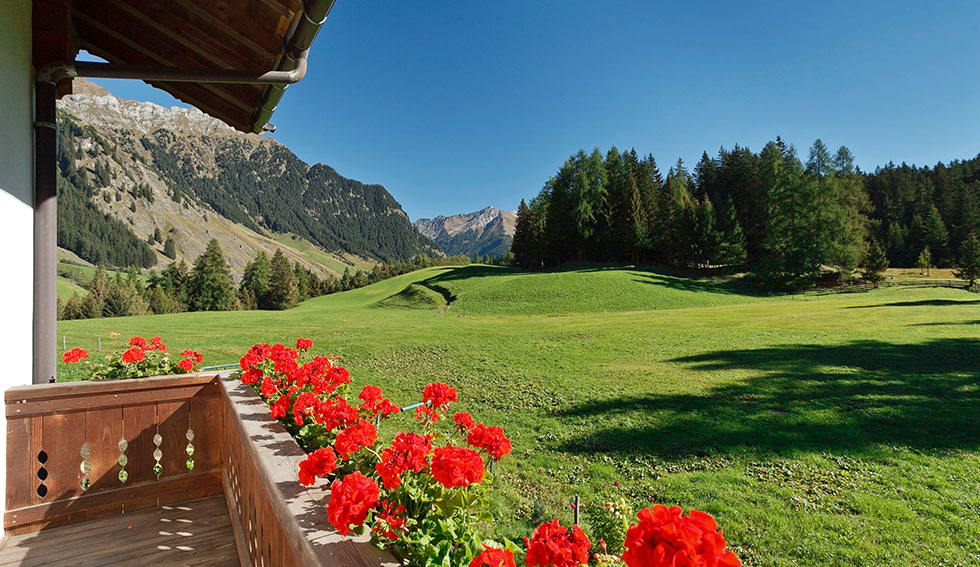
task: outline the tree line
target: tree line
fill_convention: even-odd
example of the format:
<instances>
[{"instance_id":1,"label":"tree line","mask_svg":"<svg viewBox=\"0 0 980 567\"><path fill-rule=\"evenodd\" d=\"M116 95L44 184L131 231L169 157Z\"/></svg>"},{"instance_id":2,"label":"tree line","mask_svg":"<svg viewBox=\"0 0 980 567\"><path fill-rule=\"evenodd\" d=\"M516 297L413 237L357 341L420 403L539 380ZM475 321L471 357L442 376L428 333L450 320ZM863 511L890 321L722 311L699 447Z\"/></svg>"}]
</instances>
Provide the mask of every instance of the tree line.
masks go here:
<instances>
[{"instance_id":1,"label":"tree line","mask_svg":"<svg viewBox=\"0 0 980 567\"><path fill-rule=\"evenodd\" d=\"M470 261L468 257L431 258L423 254L411 261L377 265L371 270L345 268L343 276L322 278L297 263L291 263L280 248L270 257L261 251L247 264L240 282L235 284L217 239L212 239L190 268L184 261L174 262L161 271L151 271L145 279L134 266L124 276L120 271L111 279L101 266L97 269L85 297L74 295L63 303L59 298L58 313L60 319L79 319L173 313L188 311L220 311L262 309L277 310L288 309L309 298L354 289L422 268L437 265L467 265Z\"/></svg>"},{"instance_id":2,"label":"tree line","mask_svg":"<svg viewBox=\"0 0 980 567\"><path fill-rule=\"evenodd\" d=\"M571 156L531 202L520 202L512 252L516 263L526 267L543 267L578 261L674 264L692 268L747 265L766 282L774 286L797 287L813 284L832 267L838 276L847 275L861 265L870 274L869 266L910 265L927 245L943 252L929 260L944 265L957 265L963 243L980 229L976 203L980 190L980 158L930 169L888 165L869 175L856 168L852 153L843 145L834 153L818 138L810 148L805 163L793 147L777 137L757 153L736 145L732 150L721 149L714 159L705 152L690 173L680 159L663 176L652 154L641 158L634 149L624 153L613 147L604 155L597 149Z\"/></svg>"}]
</instances>

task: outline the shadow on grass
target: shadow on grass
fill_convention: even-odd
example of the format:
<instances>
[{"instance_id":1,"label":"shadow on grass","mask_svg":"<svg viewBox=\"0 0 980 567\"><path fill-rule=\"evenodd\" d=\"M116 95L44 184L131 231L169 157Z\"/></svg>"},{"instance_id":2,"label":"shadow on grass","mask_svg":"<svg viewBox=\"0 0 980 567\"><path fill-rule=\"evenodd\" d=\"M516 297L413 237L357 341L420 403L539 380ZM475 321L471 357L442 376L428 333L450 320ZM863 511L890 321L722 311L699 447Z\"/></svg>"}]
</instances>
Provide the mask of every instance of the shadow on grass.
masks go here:
<instances>
[{"instance_id":1,"label":"shadow on grass","mask_svg":"<svg viewBox=\"0 0 980 567\"><path fill-rule=\"evenodd\" d=\"M672 360L700 371L753 370L753 377L707 390L702 394L641 394L589 402L558 412L558 416L587 417L597 425L592 431L562 443L562 450L574 453L605 453L622 456L652 455L669 460L704 454L744 453L762 457L800 452L861 451L877 444L901 445L920 450L975 449L980 445L980 339L939 339L912 345L873 341L859 341L836 346L806 344L750 350L717 351Z\"/></svg>"},{"instance_id":2,"label":"shadow on grass","mask_svg":"<svg viewBox=\"0 0 980 567\"><path fill-rule=\"evenodd\" d=\"M652 270L631 270L632 275L638 276L633 281L640 283L652 285L683 291L716 293L760 297L769 295L759 288L746 283L733 281L719 281L708 279L699 279L683 276L675 276L670 273Z\"/></svg>"},{"instance_id":3,"label":"shadow on grass","mask_svg":"<svg viewBox=\"0 0 980 567\"><path fill-rule=\"evenodd\" d=\"M952 306L963 305L980 304L980 300L961 300L939 299L904 301L885 303L870 305L851 306L847 309L860 309L890 307L914 307L937 306Z\"/></svg>"},{"instance_id":4,"label":"shadow on grass","mask_svg":"<svg viewBox=\"0 0 980 567\"><path fill-rule=\"evenodd\" d=\"M975 320L971 321L942 321L922 323L918 323L909 325L910 326L938 326L961 325L980 325L980 320Z\"/></svg>"}]
</instances>

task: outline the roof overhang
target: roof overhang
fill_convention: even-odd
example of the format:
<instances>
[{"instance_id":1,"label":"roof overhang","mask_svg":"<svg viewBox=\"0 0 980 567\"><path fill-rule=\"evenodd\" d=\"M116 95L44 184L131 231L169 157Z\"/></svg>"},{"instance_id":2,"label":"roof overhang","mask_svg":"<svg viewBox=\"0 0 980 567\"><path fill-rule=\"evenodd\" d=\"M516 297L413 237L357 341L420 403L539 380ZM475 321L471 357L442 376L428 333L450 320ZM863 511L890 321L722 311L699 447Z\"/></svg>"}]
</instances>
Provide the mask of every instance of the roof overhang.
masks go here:
<instances>
[{"instance_id":1,"label":"roof overhang","mask_svg":"<svg viewBox=\"0 0 980 567\"><path fill-rule=\"evenodd\" d=\"M75 76L142 79L157 87L242 131L261 132L265 128L287 86L303 78L310 46L336 0L39 0L35 0L35 66L58 83L62 94L69 91L66 81ZM39 29L62 28L65 45L52 50L50 45L43 46L49 53L38 58L38 42L51 40L51 35L38 34ZM79 48L104 59L109 63L73 62ZM59 50L68 52L68 56L56 57Z\"/></svg>"}]
</instances>

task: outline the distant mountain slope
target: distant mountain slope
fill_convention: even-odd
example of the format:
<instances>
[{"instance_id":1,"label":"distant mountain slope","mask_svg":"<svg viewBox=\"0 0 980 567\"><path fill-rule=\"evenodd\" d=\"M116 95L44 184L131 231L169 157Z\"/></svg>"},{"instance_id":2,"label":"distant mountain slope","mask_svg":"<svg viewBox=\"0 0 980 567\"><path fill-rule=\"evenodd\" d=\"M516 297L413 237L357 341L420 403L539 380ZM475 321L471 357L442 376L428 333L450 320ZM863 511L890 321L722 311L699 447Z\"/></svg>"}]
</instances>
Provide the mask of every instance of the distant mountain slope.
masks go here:
<instances>
[{"instance_id":1,"label":"distant mountain slope","mask_svg":"<svg viewBox=\"0 0 980 567\"><path fill-rule=\"evenodd\" d=\"M433 240L449 255L464 254L470 257L477 253L481 256L501 257L507 254L513 239L516 217L515 212L503 211L490 206L479 211L446 217L438 216L432 219L418 219L413 223L420 233Z\"/></svg>"},{"instance_id":2,"label":"distant mountain slope","mask_svg":"<svg viewBox=\"0 0 980 567\"><path fill-rule=\"evenodd\" d=\"M59 102L62 189L69 207L61 211L65 240L61 244L87 260L120 264L119 258L97 258L92 236L104 232L121 241L119 226L131 232L134 241L147 243L158 260L164 260L164 241L173 238L178 259L194 260L211 237L217 238L236 273L260 250L284 249L294 260L320 272L339 273L347 266L363 267L375 261L406 260L420 253L440 255L434 243L417 233L395 199L381 185L367 185L345 178L323 163L310 167L277 141L238 132L194 109L164 108L151 103L120 100L96 85L78 80L73 95ZM135 264L147 265L146 252L131 242L122 243ZM86 243L79 242L80 224L96 228L85 233ZM97 218L94 209L108 215L108 221Z\"/></svg>"}]
</instances>

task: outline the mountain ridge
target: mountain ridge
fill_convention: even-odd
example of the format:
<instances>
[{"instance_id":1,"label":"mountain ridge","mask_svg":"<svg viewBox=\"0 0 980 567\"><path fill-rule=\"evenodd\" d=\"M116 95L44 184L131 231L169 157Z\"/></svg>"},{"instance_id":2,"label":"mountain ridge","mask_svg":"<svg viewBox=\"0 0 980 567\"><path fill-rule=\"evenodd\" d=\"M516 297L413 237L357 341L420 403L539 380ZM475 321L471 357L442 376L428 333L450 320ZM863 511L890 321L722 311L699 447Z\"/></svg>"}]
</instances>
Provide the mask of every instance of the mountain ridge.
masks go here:
<instances>
[{"instance_id":1,"label":"mountain ridge","mask_svg":"<svg viewBox=\"0 0 980 567\"><path fill-rule=\"evenodd\" d=\"M163 242L172 237L176 246L176 258L191 261L202 251L211 237L218 238L234 272L238 273L258 251L292 250L291 259L326 275L342 273L346 267L361 268L379 261L407 260L419 254L442 255L436 245L416 231L399 204L383 186L347 179L327 164L308 165L275 139L243 134L193 108L163 107L152 103L119 99L102 87L76 79L75 93L59 102L59 126L62 132L60 172L64 182L59 192L73 193L65 201L88 209L93 207L152 248L159 264L170 260L163 253ZM78 243L66 229L63 246L92 262L95 243ZM59 212L67 225L81 216L75 208ZM98 216L88 213L86 223ZM152 239L159 230L160 242Z\"/></svg>"},{"instance_id":2,"label":"mountain ridge","mask_svg":"<svg viewBox=\"0 0 980 567\"><path fill-rule=\"evenodd\" d=\"M463 254L468 256L493 257L505 257L509 251L513 238L516 220L516 211L506 211L489 206L478 211L448 216L439 215L433 218L420 218L412 223L420 233L434 241L449 255Z\"/></svg>"}]
</instances>

